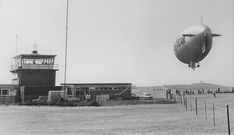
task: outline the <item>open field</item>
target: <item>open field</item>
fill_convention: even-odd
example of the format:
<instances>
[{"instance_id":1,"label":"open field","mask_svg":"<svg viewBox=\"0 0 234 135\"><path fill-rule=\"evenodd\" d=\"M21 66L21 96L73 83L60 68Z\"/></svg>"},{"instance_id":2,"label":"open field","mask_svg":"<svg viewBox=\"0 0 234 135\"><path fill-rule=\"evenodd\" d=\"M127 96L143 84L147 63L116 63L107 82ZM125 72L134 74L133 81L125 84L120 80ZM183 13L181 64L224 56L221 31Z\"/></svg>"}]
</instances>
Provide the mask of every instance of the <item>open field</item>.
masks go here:
<instances>
[{"instance_id":1,"label":"open field","mask_svg":"<svg viewBox=\"0 0 234 135\"><path fill-rule=\"evenodd\" d=\"M203 119L207 119L206 121L217 128L218 133L227 132L228 127L227 124L227 104L229 107L229 113L231 129L232 133L234 133L234 94L216 94L216 97L213 96L213 94L207 94L205 95L199 95L187 96L188 101L187 105L187 109L190 111L192 110L193 113L196 114L195 107L195 98L197 98L197 112L199 117L203 117ZM205 105L206 107L206 113L205 110ZM213 105L214 106L214 112L213 110ZM206 101L206 106L205 104Z\"/></svg>"},{"instance_id":2,"label":"open field","mask_svg":"<svg viewBox=\"0 0 234 135\"><path fill-rule=\"evenodd\" d=\"M144 105L130 105L112 106L90 107L70 107L30 106L0 106L0 133L3 134L80 134L103 135L130 134L134 135L139 134L149 134L153 135L158 134L179 134L177 135L186 134L227 134L226 112L222 110L217 110L216 115L217 120L215 128L213 125L212 120L212 115L208 115L208 120L205 120L204 112L202 112L202 105L197 108L199 108L198 115L195 115L194 109L192 112L190 110L186 111L184 106L180 104L148 104ZM210 102L208 103L217 102L221 104L232 103L230 106L231 124L231 130L234 134L234 94L218 94L216 99L211 95L197 95L198 101L200 104L205 100ZM193 100L196 96L190 96L189 99ZM212 114L209 109L209 114Z\"/></svg>"}]
</instances>

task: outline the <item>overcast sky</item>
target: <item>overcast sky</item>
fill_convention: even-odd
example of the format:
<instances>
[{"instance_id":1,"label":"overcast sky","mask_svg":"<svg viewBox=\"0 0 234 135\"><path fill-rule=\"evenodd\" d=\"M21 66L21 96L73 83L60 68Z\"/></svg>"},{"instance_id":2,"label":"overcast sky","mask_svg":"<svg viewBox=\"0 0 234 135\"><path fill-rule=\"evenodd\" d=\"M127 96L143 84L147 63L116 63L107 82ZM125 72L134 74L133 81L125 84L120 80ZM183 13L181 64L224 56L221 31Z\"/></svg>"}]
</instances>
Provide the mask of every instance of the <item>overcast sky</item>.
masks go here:
<instances>
[{"instance_id":1,"label":"overcast sky","mask_svg":"<svg viewBox=\"0 0 234 135\"><path fill-rule=\"evenodd\" d=\"M67 82L75 83L82 82L130 82L137 85L148 85L181 84L196 83L201 81L231 86L234 86L234 51L233 42L234 32L233 9L234 5L232 0L69 0L69 21L68 44ZM11 83L12 74L9 71L12 62L10 58L16 54L16 35L18 35L18 45L17 54L30 54L36 43L39 54L57 54L56 61L60 69L57 73L56 79L57 85L63 82L64 68L65 28L66 0L1 0L0 5L0 59L1 65L0 76L0 83ZM214 38L212 48L207 57L200 62L200 67L194 71L185 64L181 63L175 56L173 46L178 35L188 27L194 25L199 25L201 15L203 18L203 23L209 26L214 33L222 34L221 37Z\"/></svg>"}]
</instances>

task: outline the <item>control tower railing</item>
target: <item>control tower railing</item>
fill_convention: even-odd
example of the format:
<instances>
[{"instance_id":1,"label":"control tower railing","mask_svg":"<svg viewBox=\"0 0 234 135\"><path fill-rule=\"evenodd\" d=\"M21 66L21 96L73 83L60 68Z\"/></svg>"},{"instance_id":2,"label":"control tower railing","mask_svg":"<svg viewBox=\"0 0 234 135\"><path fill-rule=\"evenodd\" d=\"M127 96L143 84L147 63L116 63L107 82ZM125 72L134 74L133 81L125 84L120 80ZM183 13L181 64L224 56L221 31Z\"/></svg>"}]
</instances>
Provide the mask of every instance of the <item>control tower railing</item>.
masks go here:
<instances>
[{"instance_id":1,"label":"control tower railing","mask_svg":"<svg viewBox=\"0 0 234 135\"><path fill-rule=\"evenodd\" d=\"M54 70L58 70L59 69L59 65L57 64L22 64L21 66L19 65L11 65L10 67L10 71L13 71L21 69L47 69L48 70L49 69Z\"/></svg>"}]
</instances>

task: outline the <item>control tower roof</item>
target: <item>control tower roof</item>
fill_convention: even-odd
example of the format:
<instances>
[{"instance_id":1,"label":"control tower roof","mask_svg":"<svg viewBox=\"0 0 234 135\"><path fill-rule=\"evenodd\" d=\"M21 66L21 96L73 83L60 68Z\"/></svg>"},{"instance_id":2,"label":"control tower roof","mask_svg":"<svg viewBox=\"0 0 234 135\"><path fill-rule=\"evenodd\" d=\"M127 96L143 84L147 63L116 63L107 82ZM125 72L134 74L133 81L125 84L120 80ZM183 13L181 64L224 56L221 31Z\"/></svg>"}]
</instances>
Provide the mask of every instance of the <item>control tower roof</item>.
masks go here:
<instances>
[{"instance_id":1,"label":"control tower roof","mask_svg":"<svg viewBox=\"0 0 234 135\"><path fill-rule=\"evenodd\" d=\"M51 58L57 57L56 56L58 55L44 55L36 54L38 55L32 54L22 54L15 56L14 59L19 58L28 58L31 59L29 58L33 59L35 58L38 59Z\"/></svg>"},{"instance_id":2,"label":"control tower roof","mask_svg":"<svg viewBox=\"0 0 234 135\"><path fill-rule=\"evenodd\" d=\"M43 55L39 54L35 49L34 52L33 50L31 54L21 54L14 57L14 59L21 58L36 59L42 59L53 58L57 55Z\"/></svg>"}]
</instances>

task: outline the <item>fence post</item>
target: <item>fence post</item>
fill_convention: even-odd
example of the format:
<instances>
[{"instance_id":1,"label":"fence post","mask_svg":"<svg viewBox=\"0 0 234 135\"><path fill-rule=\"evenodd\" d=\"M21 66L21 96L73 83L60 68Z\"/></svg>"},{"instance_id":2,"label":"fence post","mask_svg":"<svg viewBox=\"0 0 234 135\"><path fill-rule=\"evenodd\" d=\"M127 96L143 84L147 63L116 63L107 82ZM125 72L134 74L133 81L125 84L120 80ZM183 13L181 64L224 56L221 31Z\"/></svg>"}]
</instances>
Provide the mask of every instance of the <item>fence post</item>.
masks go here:
<instances>
[{"instance_id":1,"label":"fence post","mask_svg":"<svg viewBox=\"0 0 234 135\"><path fill-rule=\"evenodd\" d=\"M185 96L183 94L183 99L184 105L185 107Z\"/></svg>"},{"instance_id":2,"label":"fence post","mask_svg":"<svg viewBox=\"0 0 234 135\"><path fill-rule=\"evenodd\" d=\"M168 90L166 90L166 99L169 99L168 94Z\"/></svg>"},{"instance_id":3,"label":"fence post","mask_svg":"<svg viewBox=\"0 0 234 135\"><path fill-rule=\"evenodd\" d=\"M215 112L214 103L213 105L213 123L215 127Z\"/></svg>"},{"instance_id":4,"label":"fence post","mask_svg":"<svg viewBox=\"0 0 234 135\"><path fill-rule=\"evenodd\" d=\"M205 117L207 121L207 105L205 100Z\"/></svg>"},{"instance_id":5,"label":"fence post","mask_svg":"<svg viewBox=\"0 0 234 135\"><path fill-rule=\"evenodd\" d=\"M187 110L187 98L185 98L185 102L186 112Z\"/></svg>"},{"instance_id":6,"label":"fence post","mask_svg":"<svg viewBox=\"0 0 234 135\"><path fill-rule=\"evenodd\" d=\"M182 96L180 94L181 105L183 105L182 100Z\"/></svg>"},{"instance_id":7,"label":"fence post","mask_svg":"<svg viewBox=\"0 0 234 135\"><path fill-rule=\"evenodd\" d=\"M183 104L185 107L185 98L183 96Z\"/></svg>"},{"instance_id":8,"label":"fence post","mask_svg":"<svg viewBox=\"0 0 234 135\"><path fill-rule=\"evenodd\" d=\"M228 135L231 135L230 129L230 125L229 114L229 105L227 105L227 116L228 128Z\"/></svg>"},{"instance_id":9,"label":"fence post","mask_svg":"<svg viewBox=\"0 0 234 135\"><path fill-rule=\"evenodd\" d=\"M190 99L190 106L192 112L192 103Z\"/></svg>"},{"instance_id":10,"label":"fence post","mask_svg":"<svg viewBox=\"0 0 234 135\"><path fill-rule=\"evenodd\" d=\"M196 116L198 114L197 105L197 98L195 98L195 102L196 112Z\"/></svg>"}]
</instances>

